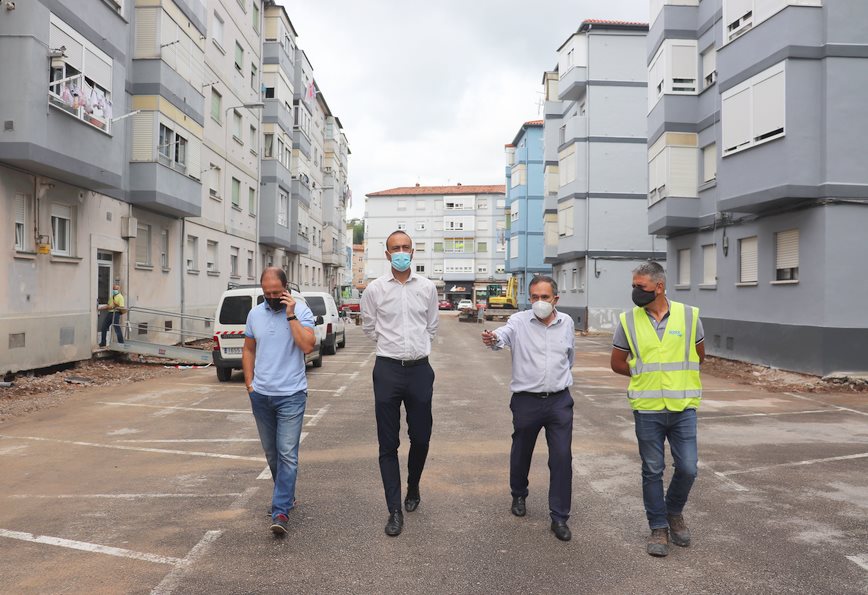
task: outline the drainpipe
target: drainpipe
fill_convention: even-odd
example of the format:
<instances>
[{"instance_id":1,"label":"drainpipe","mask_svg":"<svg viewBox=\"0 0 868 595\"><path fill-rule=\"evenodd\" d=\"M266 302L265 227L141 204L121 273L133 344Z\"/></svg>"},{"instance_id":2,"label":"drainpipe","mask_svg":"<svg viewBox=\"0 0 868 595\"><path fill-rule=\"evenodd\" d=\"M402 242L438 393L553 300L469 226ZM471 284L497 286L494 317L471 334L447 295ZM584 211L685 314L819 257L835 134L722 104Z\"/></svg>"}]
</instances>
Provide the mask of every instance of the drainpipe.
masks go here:
<instances>
[{"instance_id":1,"label":"drainpipe","mask_svg":"<svg viewBox=\"0 0 868 595\"><path fill-rule=\"evenodd\" d=\"M179 253L180 267L179 265L180 283L180 312L181 316L180 331L180 344L183 345L185 341L184 328L185 300L185 276L186 278L184 251L186 244L186 218L181 216L181 233Z\"/></svg>"},{"instance_id":2,"label":"drainpipe","mask_svg":"<svg viewBox=\"0 0 868 595\"><path fill-rule=\"evenodd\" d=\"M590 157L591 143L589 139L590 135L591 118L590 101L590 87L586 83L586 112L587 116L586 121L586 175L587 183L586 206L586 231L585 240L586 244L585 267L584 266L586 280L585 289L586 312L585 313L585 330L589 330L590 302L590 259L588 254L590 247L590 184L591 178ZM589 23L586 35L587 41L587 50L586 55L588 66L587 72L589 81L591 68L590 52L591 44L590 35L593 24Z\"/></svg>"}]
</instances>

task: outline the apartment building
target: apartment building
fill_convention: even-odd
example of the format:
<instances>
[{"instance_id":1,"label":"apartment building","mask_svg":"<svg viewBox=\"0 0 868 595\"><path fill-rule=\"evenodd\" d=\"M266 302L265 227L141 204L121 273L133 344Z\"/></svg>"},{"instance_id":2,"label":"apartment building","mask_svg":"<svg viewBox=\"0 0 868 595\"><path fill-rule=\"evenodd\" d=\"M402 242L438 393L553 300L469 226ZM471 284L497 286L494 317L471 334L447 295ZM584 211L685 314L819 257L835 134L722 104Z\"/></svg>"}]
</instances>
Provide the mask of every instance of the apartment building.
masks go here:
<instances>
[{"instance_id":1,"label":"apartment building","mask_svg":"<svg viewBox=\"0 0 868 595\"><path fill-rule=\"evenodd\" d=\"M352 287L360 291L363 291L367 284L366 276L365 257L365 246L362 244L354 244L352 247Z\"/></svg>"},{"instance_id":2,"label":"apartment building","mask_svg":"<svg viewBox=\"0 0 868 595\"><path fill-rule=\"evenodd\" d=\"M558 309L572 315L579 329L614 330L621 312L631 306L631 270L647 259L665 259L665 244L648 233L646 202L647 166L646 124L643 114L647 101L647 62L645 58L648 24L587 20L558 48L558 66L543 76L545 99L544 122L545 262L552 264L560 295Z\"/></svg>"},{"instance_id":3,"label":"apartment building","mask_svg":"<svg viewBox=\"0 0 868 595\"><path fill-rule=\"evenodd\" d=\"M523 309L530 307L527 286L533 276L539 274L552 275L552 267L544 261L544 154L543 120L524 122L511 143L505 146L506 160L506 206L508 210L507 226L509 238L507 246L506 272L517 277L519 307Z\"/></svg>"},{"instance_id":4,"label":"apartment building","mask_svg":"<svg viewBox=\"0 0 868 595\"><path fill-rule=\"evenodd\" d=\"M0 118L5 123L0 140L0 205L9 223L0 227L0 242L8 247L7 256L0 258L0 272L7 275L10 290L0 297L0 372L37 368L91 357L98 338L97 303L106 303L113 283L120 283L130 305L189 315L212 316L219 296L229 283L257 282L262 265L282 263L268 253L276 247L297 255L310 249L290 233L281 233L274 222L300 209L296 197L283 203L280 192L292 192L293 111L295 66L275 75L290 57L297 59L296 33L284 10L268 0L165 0L144 3L121 0L79 2L47 0L6 5L0 25L0 46L6 55L21 56L7 67L4 87L0 91ZM134 338L160 342L177 342L179 320L169 315L139 318L131 330ZM265 69L289 84L289 111L265 133L263 119L272 108L264 74ZM341 186L346 192L346 139L338 127L338 155L343 155ZM184 323L191 330L208 333L205 319ZM341 219L343 204L335 200L334 221ZM282 133L283 152L274 150ZM48 69L46 80L34 75ZM288 51L280 43L293 43Z\"/></svg>"},{"instance_id":5,"label":"apartment building","mask_svg":"<svg viewBox=\"0 0 868 595\"><path fill-rule=\"evenodd\" d=\"M647 54L649 78L648 133L648 230L667 239L669 291L672 298L699 306L706 333L706 349L710 354L814 374L868 369L860 347L868 343L868 315L857 298L865 285L860 272L868 258L865 230L868 225L868 174L863 163L868 123L862 100L868 81L868 4L860 0L657 0L652 2Z\"/></svg>"},{"instance_id":6,"label":"apartment building","mask_svg":"<svg viewBox=\"0 0 868 595\"><path fill-rule=\"evenodd\" d=\"M405 230L413 240L415 252L413 262L414 271L433 280L441 297L456 302L463 298L485 300L489 284L504 285L509 276L506 272L505 262L507 243L505 186L501 185L486 185L422 186L418 184L412 187L400 187L367 194L365 208L365 280L369 282L391 270L385 255L385 240L395 230Z\"/></svg>"}]
</instances>

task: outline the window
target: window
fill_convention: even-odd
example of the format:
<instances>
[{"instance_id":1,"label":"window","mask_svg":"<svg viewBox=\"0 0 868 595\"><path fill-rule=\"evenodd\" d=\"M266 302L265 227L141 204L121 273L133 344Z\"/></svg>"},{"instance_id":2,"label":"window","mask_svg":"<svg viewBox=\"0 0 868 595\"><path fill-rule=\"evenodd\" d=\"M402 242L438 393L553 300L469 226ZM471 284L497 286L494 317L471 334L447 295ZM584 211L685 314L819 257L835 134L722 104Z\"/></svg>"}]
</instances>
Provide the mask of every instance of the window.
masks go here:
<instances>
[{"instance_id":1,"label":"window","mask_svg":"<svg viewBox=\"0 0 868 595\"><path fill-rule=\"evenodd\" d=\"M188 272L198 272L198 239L196 236L188 235L186 245L186 267Z\"/></svg>"},{"instance_id":2,"label":"window","mask_svg":"<svg viewBox=\"0 0 868 595\"><path fill-rule=\"evenodd\" d=\"M559 289L558 293L562 293L566 290L567 276L567 268L560 269ZM520 285L524 286L524 282Z\"/></svg>"},{"instance_id":3,"label":"window","mask_svg":"<svg viewBox=\"0 0 868 595\"><path fill-rule=\"evenodd\" d=\"M256 214L256 193L254 188L250 187L248 195L248 208L249 214L254 215Z\"/></svg>"},{"instance_id":4,"label":"window","mask_svg":"<svg viewBox=\"0 0 868 595\"><path fill-rule=\"evenodd\" d=\"M447 253L465 253L465 240L460 238L446 238L443 245L444 249L443 251ZM435 243L435 253L437 250L437 243Z\"/></svg>"},{"instance_id":5,"label":"window","mask_svg":"<svg viewBox=\"0 0 868 595\"><path fill-rule=\"evenodd\" d=\"M405 200L401 200L397 201L397 210L400 211L405 211L407 208L407 204Z\"/></svg>"},{"instance_id":6,"label":"window","mask_svg":"<svg viewBox=\"0 0 868 595\"><path fill-rule=\"evenodd\" d=\"M716 244L711 244L702 246L703 256L703 285L716 285L717 280L716 263Z\"/></svg>"},{"instance_id":7,"label":"window","mask_svg":"<svg viewBox=\"0 0 868 595\"><path fill-rule=\"evenodd\" d=\"M717 151L716 143L712 143L702 149L703 157L703 182L709 182L716 179L716 173Z\"/></svg>"},{"instance_id":8,"label":"window","mask_svg":"<svg viewBox=\"0 0 868 595\"><path fill-rule=\"evenodd\" d=\"M212 163L210 165L211 172L209 188L209 195L215 198L219 198L221 194L222 182L222 175L221 168Z\"/></svg>"},{"instance_id":9,"label":"window","mask_svg":"<svg viewBox=\"0 0 868 595\"><path fill-rule=\"evenodd\" d=\"M213 15L214 17L212 23L212 38L215 43L222 49L223 42L224 36L224 22L220 15L215 11Z\"/></svg>"},{"instance_id":10,"label":"window","mask_svg":"<svg viewBox=\"0 0 868 595\"><path fill-rule=\"evenodd\" d=\"M416 273L424 274L425 272L425 265L423 264L417 264L415 268L416 269Z\"/></svg>"},{"instance_id":11,"label":"window","mask_svg":"<svg viewBox=\"0 0 868 595\"><path fill-rule=\"evenodd\" d=\"M558 169L560 186L564 186L575 181L577 176L577 169L576 146L574 144L558 153Z\"/></svg>"},{"instance_id":12,"label":"window","mask_svg":"<svg viewBox=\"0 0 868 595\"><path fill-rule=\"evenodd\" d=\"M649 206L668 196L689 197L696 197L698 184L699 172L697 148L698 136L694 133L677 133L667 132L662 135L649 150L648 154L649 166L648 174Z\"/></svg>"},{"instance_id":13,"label":"window","mask_svg":"<svg viewBox=\"0 0 868 595\"><path fill-rule=\"evenodd\" d=\"M445 271L444 270L443 264L435 264L434 263L433 268L435 274L441 274Z\"/></svg>"},{"instance_id":14,"label":"window","mask_svg":"<svg viewBox=\"0 0 868 595\"><path fill-rule=\"evenodd\" d=\"M574 232L574 208L572 204L564 206L559 204L558 211L558 233L559 237L563 237L572 236Z\"/></svg>"},{"instance_id":15,"label":"window","mask_svg":"<svg viewBox=\"0 0 868 595\"><path fill-rule=\"evenodd\" d=\"M406 229L406 222L398 222L396 228L396 230L401 231L405 231Z\"/></svg>"},{"instance_id":16,"label":"window","mask_svg":"<svg viewBox=\"0 0 868 595\"><path fill-rule=\"evenodd\" d=\"M511 173L511 188L514 188L520 185L525 185L527 182L527 164L521 163L513 166Z\"/></svg>"},{"instance_id":17,"label":"window","mask_svg":"<svg viewBox=\"0 0 868 595\"><path fill-rule=\"evenodd\" d=\"M510 258L514 259L519 257L520 247L519 236L511 236L509 243Z\"/></svg>"},{"instance_id":18,"label":"window","mask_svg":"<svg viewBox=\"0 0 868 595\"><path fill-rule=\"evenodd\" d=\"M489 201L480 199L481 200L478 200L477 208L480 210L487 210L488 208L488 202Z\"/></svg>"},{"instance_id":19,"label":"window","mask_svg":"<svg viewBox=\"0 0 868 595\"><path fill-rule=\"evenodd\" d=\"M487 274L488 272L488 266L486 265L478 265L477 268L477 273L480 274Z\"/></svg>"},{"instance_id":20,"label":"window","mask_svg":"<svg viewBox=\"0 0 868 595\"><path fill-rule=\"evenodd\" d=\"M172 146L172 131L165 125L161 123L159 129L159 140L158 149L159 155L168 160L171 160Z\"/></svg>"},{"instance_id":21,"label":"window","mask_svg":"<svg viewBox=\"0 0 868 595\"><path fill-rule=\"evenodd\" d=\"M72 208L65 205L52 204L51 209L51 225L52 239L51 237L52 254L66 256L72 256Z\"/></svg>"},{"instance_id":22,"label":"window","mask_svg":"<svg viewBox=\"0 0 868 595\"><path fill-rule=\"evenodd\" d=\"M208 240L206 246L206 271L210 273L216 273L220 271L217 266L218 260L218 243L214 241Z\"/></svg>"},{"instance_id":23,"label":"window","mask_svg":"<svg viewBox=\"0 0 868 595\"><path fill-rule=\"evenodd\" d=\"M159 129L158 150L158 157L160 161L166 165L170 165L182 171L186 171L187 153L187 139L168 125L164 123L160 123Z\"/></svg>"},{"instance_id":24,"label":"window","mask_svg":"<svg viewBox=\"0 0 868 595\"><path fill-rule=\"evenodd\" d=\"M442 242L434 242L433 247L433 251L436 253L442 253L444 250L444 243Z\"/></svg>"},{"instance_id":25,"label":"window","mask_svg":"<svg viewBox=\"0 0 868 595\"><path fill-rule=\"evenodd\" d=\"M15 199L15 220L14 224L15 242L15 249L19 251L25 251L28 245L27 239L27 232L28 196L21 194L16 194Z\"/></svg>"},{"instance_id":26,"label":"window","mask_svg":"<svg viewBox=\"0 0 868 595\"><path fill-rule=\"evenodd\" d=\"M704 85L704 88L708 88L715 83L717 78L716 61L716 49L713 47L707 50L701 57L702 63L702 73Z\"/></svg>"},{"instance_id":27,"label":"window","mask_svg":"<svg viewBox=\"0 0 868 595\"><path fill-rule=\"evenodd\" d=\"M249 138L250 150L255 156L257 153L256 149L258 132L256 127L250 124L249 133Z\"/></svg>"},{"instance_id":28,"label":"window","mask_svg":"<svg viewBox=\"0 0 868 595\"><path fill-rule=\"evenodd\" d=\"M184 137L177 133L174 133L174 153L173 158L174 164L181 169L186 170L186 163L187 141Z\"/></svg>"},{"instance_id":29,"label":"window","mask_svg":"<svg viewBox=\"0 0 868 595\"><path fill-rule=\"evenodd\" d=\"M648 71L648 107L649 113L664 94L671 94L694 95L698 90L698 49L696 40L672 39L665 39L650 64Z\"/></svg>"},{"instance_id":30,"label":"window","mask_svg":"<svg viewBox=\"0 0 868 595\"><path fill-rule=\"evenodd\" d=\"M514 222L519 220L519 213L520 205L517 200L512 203L510 207L511 221Z\"/></svg>"},{"instance_id":31,"label":"window","mask_svg":"<svg viewBox=\"0 0 868 595\"><path fill-rule=\"evenodd\" d=\"M233 136L236 141L243 144L242 137L242 123L243 121L241 113L236 110L233 110Z\"/></svg>"},{"instance_id":32,"label":"window","mask_svg":"<svg viewBox=\"0 0 868 595\"><path fill-rule=\"evenodd\" d=\"M232 185L231 203L234 208L240 209L240 187L241 181L233 177L231 181Z\"/></svg>"},{"instance_id":33,"label":"window","mask_svg":"<svg viewBox=\"0 0 868 595\"><path fill-rule=\"evenodd\" d=\"M501 209L505 208L505 199L501 198L496 200L496 207L497 209Z\"/></svg>"},{"instance_id":34,"label":"window","mask_svg":"<svg viewBox=\"0 0 868 595\"><path fill-rule=\"evenodd\" d=\"M254 31L259 32L260 30L260 9L258 5L256 0L252 1L252 12L251 10L252 18L252 24Z\"/></svg>"},{"instance_id":35,"label":"window","mask_svg":"<svg viewBox=\"0 0 868 595\"><path fill-rule=\"evenodd\" d=\"M264 136L264 158L274 158L274 133L266 133Z\"/></svg>"},{"instance_id":36,"label":"window","mask_svg":"<svg viewBox=\"0 0 868 595\"><path fill-rule=\"evenodd\" d=\"M238 268L239 252L239 248L234 246L230 248L230 276L234 277L238 277Z\"/></svg>"},{"instance_id":37,"label":"window","mask_svg":"<svg viewBox=\"0 0 868 595\"><path fill-rule=\"evenodd\" d=\"M488 249L487 242L482 241L478 241L480 242L477 242L477 250L475 250L479 253L487 253Z\"/></svg>"},{"instance_id":38,"label":"window","mask_svg":"<svg viewBox=\"0 0 868 595\"><path fill-rule=\"evenodd\" d=\"M222 95L212 87L211 92L211 117L217 122L222 124Z\"/></svg>"},{"instance_id":39,"label":"window","mask_svg":"<svg viewBox=\"0 0 868 595\"><path fill-rule=\"evenodd\" d=\"M728 0L724 2L723 11L723 15L725 30L724 34L727 41L733 40L752 28L753 24L753 6L754 0Z\"/></svg>"},{"instance_id":40,"label":"window","mask_svg":"<svg viewBox=\"0 0 868 595\"><path fill-rule=\"evenodd\" d=\"M418 221L415 226L415 230L418 231L425 231L427 227L426 222L422 221Z\"/></svg>"},{"instance_id":41,"label":"window","mask_svg":"<svg viewBox=\"0 0 868 595\"><path fill-rule=\"evenodd\" d=\"M136 249L135 256L137 265L151 266L151 226L140 222L137 226Z\"/></svg>"},{"instance_id":42,"label":"window","mask_svg":"<svg viewBox=\"0 0 868 595\"><path fill-rule=\"evenodd\" d=\"M722 94L721 124L722 128L723 156L781 137L785 136L785 63L781 62L728 90Z\"/></svg>"},{"instance_id":43,"label":"window","mask_svg":"<svg viewBox=\"0 0 868 595\"><path fill-rule=\"evenodd\" d=\"M690 249L682 249L677 251L678 263L678 274L677 278L678 280L677 285L682 286L689 286L690 282Z\"/></svg>"},{"instance_id":44,"label":"window","mask_svg":"<svg viewBox=\"0 0 868 595\"><path fill-rule=\"evenodd\" d=\"M426 202L422 200L416 202L416 209L419 210L426 210Z\"/></svg>"},{"instance_id":45,"label":"window","mask_svg":"<svg viewBox=\"0 0 868 595\"><path fill-rule=\"evenodd\" d=\"M499 274L504 274L505 272L505 265L501 264L500 264L496 266L496 273Z\"/></svg>"},{"instance_id":46,"label":"window","mask_svg":"<svg viewBox=\"0 0 868 595\"><path fill-rule=\"evenodd\" d=\"M775 237L776 281L793 281L798 280L799 264L799 229L776 232Z\"/></svg>"},{"instance_id":47,"label":"window","mask_svg":"<svg viewBox=\"0 0 868 595\"><path fill-rule=\"evenodd\" d=\"M578 289L578 272L577 268L572 268L571 275L571 287L574 291Z\"/></svg>"},{"instance_id":48,"label":"window","mask_svg":"<svg viewBox=\"0 0 868 595\"><path fill-rule=\"evenodd\" d=\"M739 283L744 284L756 284L758 280L758 266L757 249L758 247L757 236L739 239Z\"/></svg>"},{"instance_id":49,"label":"window","mask_svg":"<svg viewBox=\"0 0 868 595\"><path fill-rule=\"evenodd\" d=\"M235 46L235 53L234 64L235 68L239 73L243 73L243 65L244 51L241 45L236 41Z\"/></svg>"},{"instance_id":50,"label":"window","mask_svg":"<svg viewBox=\"0 0 868 595\"><path fill-rule=\"evenodd\" d=\"M426 243L424 242L416 242L415 247L415 252L420 253L424 253L426 249Z\"/></svg>"},{"instance_id":51,"label":"window","mask_svg":"<svg viewBox=\"0 0 868 595\"><path fill-rule=\"evenodd\" d=\"M254 259L254 252L249 250L248 250L247 255L247 276L250 280L254 278L254 265L253 267Z\"/></svg>"},{"instance_id":52,"label":"window","mask_svg":"<svg viewBox=\"0 0 868 595\"><path fill-rule=\"evenodd\" d=\"M160 258L160 262L162 270L169 270L169 230L164 228L161 231Z\"/></svg>"},{"instance_id":53,"label":"window","mask_svg":"<svg viewBox=\"0 0 868 595\"><path fill-rule=\"evenodd\" d=\"M281 190L279 192L277 223L284 227L288 227L288 217L289 197L287 193Z\"/></svg>"},{"instance_id":54,"label":"window","mask_svg":"<svg viewBox=\"0 0 868 595\"><path fill-rule=\"evenodd\" d=\"M251 63L251 69L250 82L251 88L259 94L260 90L257 83L258 81L258 69L255 63Z\"/></svg>"},{"instance_id":55,"label":"window","mask_svg":"<svg viewBox=\"0 0 868 595\"><path fill-rule=\"evenodd\" d=\"M109 132L112 115L112 102L111 97L113 60L62 20L50 14L49 48L65 48L61 56L51 58L48 62L48 103L101 130Z\"/></svg>"}]
</instances>

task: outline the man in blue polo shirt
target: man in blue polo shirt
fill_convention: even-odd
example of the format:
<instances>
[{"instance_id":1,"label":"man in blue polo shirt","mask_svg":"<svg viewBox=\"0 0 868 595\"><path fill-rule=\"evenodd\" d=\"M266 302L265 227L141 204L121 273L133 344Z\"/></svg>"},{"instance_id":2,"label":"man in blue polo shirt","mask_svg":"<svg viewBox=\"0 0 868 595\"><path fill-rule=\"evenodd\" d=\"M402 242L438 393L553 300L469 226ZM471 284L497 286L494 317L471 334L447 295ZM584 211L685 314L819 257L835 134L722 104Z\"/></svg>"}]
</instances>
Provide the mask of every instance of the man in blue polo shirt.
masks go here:
<instances>
[{"instance_id":1,"label":"man in blue polo shirt","mask_svg":"<svg viewBox=\"0 0 868 595\"><path fill-rule=\"evenodd\" d=\"M294 507L298 460L298 451L307 395L304 354L311 352L315 347L314 317L307 305L295 301L288 290L286 273L276 266L264 269L260 280L265 300L250 311L247 318L242 358L244 376L260 438L274 482L271 531L276 535L287 534L288 512Z\"/></svg>"}]
</instances>

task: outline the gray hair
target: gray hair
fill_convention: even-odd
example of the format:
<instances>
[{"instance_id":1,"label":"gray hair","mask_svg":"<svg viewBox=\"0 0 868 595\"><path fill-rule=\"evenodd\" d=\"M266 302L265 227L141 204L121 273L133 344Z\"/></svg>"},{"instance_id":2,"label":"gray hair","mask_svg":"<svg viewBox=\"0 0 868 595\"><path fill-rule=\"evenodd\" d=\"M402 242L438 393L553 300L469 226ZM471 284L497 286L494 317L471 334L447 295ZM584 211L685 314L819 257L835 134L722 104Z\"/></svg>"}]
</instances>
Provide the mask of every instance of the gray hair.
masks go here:
<instances>
[{"instance_id":1,"label":"gray hair","mask_svg":"<svg viewBox=\"0 0 868 595\"><path fill-rule=\"evenodd\" d=\"M633 275L646 276L650 278L655 283L666 283L666 277L664 268L658 263L654 261L649 261L641 264L632 271Z\"/></svg>"},{"instance_id":2,"label":"gray hair","mask_svg":"<svg viewBox=\"0 0 868 595\"><path fill-rule=\"evenodd\" d=\"M554 296L558 295L558 287L556 281L552 277L543 275L535 275L529 284L528 288L528 292L530 292L534 286L540 283L549 283L551 287Z\"/></svg>"}]
</instances>

